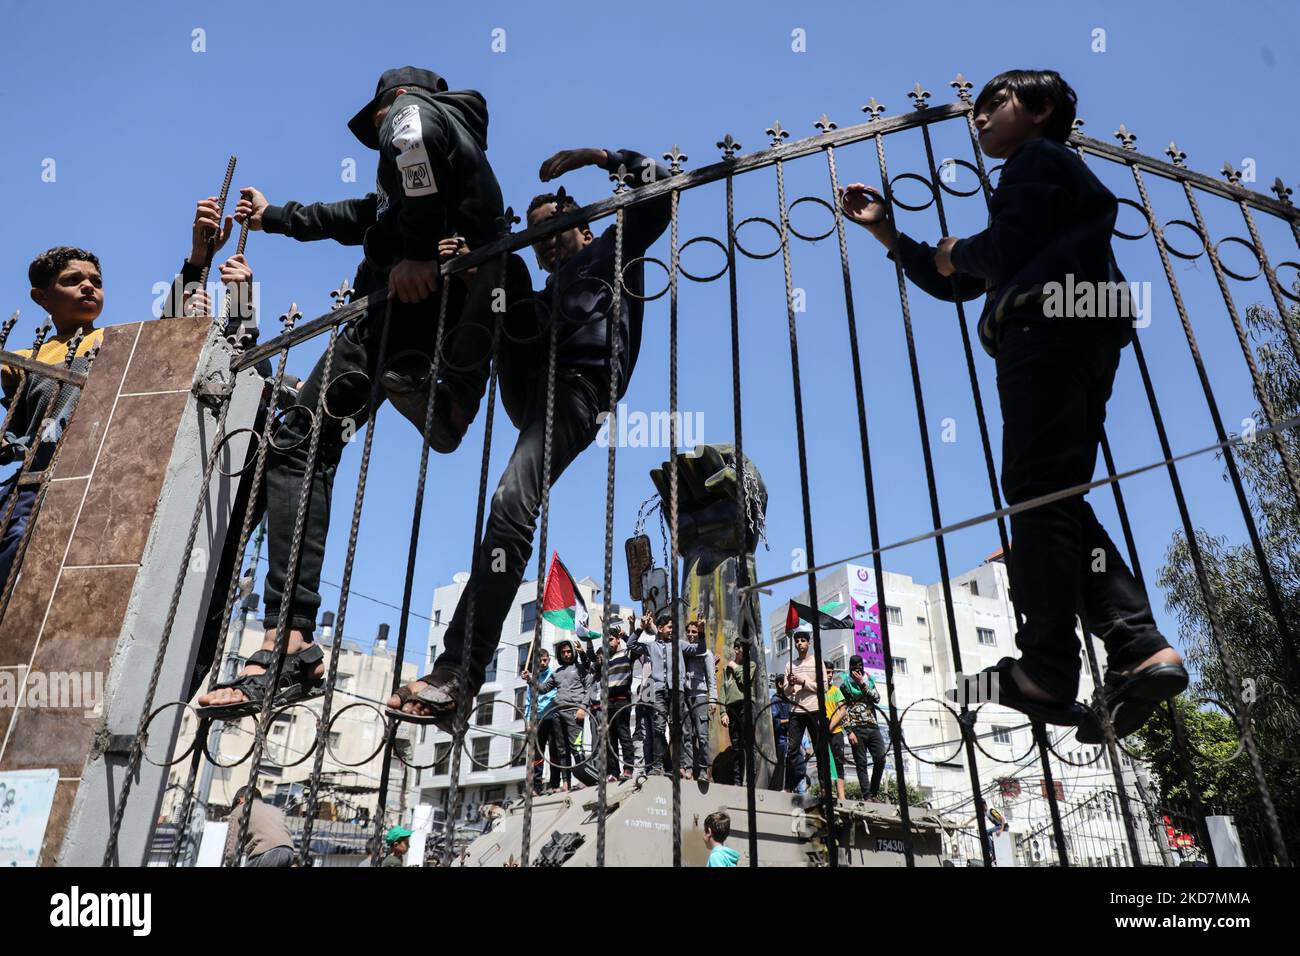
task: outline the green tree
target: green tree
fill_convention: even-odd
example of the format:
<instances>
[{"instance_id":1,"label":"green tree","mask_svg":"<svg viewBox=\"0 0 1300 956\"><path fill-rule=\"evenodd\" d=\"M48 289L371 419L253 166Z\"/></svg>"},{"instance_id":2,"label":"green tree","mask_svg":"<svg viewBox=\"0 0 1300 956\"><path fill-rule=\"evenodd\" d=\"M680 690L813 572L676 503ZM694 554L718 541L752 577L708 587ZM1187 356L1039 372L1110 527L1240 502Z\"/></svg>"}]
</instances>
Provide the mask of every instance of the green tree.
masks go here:
<instances>
[{"instance_id":1,"label":"green tree","mask_svg":"<svg viewBox=\"0 0 1300 956\"><path fill-rule=\"evenodd\" d=\"M1248 540L1235 542L1197 530L1196 537L1220 631L1216 642L1186 535L1175 532L1158 579L1170 610L1177 617L1185 655L1196 677L1193 691L1178 704L1187 732L1192 770L1200 786L1207 813L1247 814L1258 809L1258 791L1246 754L1239 745L1238 722L1248 723L1254 736L1267 783L1289 841L1294 845L1300 811L1300 754L1300 711L1296 706L1300 669L1278 626L1255 554ZM1243 441L1233 450L1260 537L1262 548L1277 587L1286 627L1293 636L1300 635L1300 509L1280 462L1278 444L1293 461L1300 461L1300 428L1267 435L1254 434L1267 423L1260 411L1238 429ZM1300 405L1300 368L1277 313L1255 304L1247 310L1246 321L1263 388L1280 424L1297 415ZM1163 801L1181 802L1191 797L1173 746L1167 711L1161 708L1139 734L1158 780ZM1300 307L1287 310L1294 328L1300 328ZM1224 657L1230 662L1239 686L1233 688Z\"/></svg>"}]
</instances>

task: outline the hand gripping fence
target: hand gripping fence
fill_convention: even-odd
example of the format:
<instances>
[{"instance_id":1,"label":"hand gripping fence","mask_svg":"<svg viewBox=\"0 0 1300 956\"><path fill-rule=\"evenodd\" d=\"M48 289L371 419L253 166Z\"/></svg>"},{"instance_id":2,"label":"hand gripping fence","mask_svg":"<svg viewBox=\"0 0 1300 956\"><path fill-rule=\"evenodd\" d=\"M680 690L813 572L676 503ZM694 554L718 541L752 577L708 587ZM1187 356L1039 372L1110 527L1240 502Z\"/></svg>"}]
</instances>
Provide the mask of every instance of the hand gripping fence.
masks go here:
<instances>
[{"instance_id":1,"label":"hand gripping fence","mask_svg":"<svg viewBox=\"0 0 1300 956\"><path fill-rule=\"evenodd\" d=\"M1122 482L1143 473L1165 469L1207 620L1209 641L1222 665L1232 714L1258 798L1260 860L1286 866L1295 847L1293 821L1283 817L1271 786L1240 663L1225 629L1222 595L1216 594L1177 465L1194 455L1220 453L1276 632L1280 662L1300 687L1300 670L1283 582L1270 564L1259 514L1252 505L1238 460L1242 439L1229 434L1171 257L1208 263L1264 424L1256 433L1277 460L1280 485L1300 504L1300 467L1288 440L1298 423L1295 409L1282 407L1273 398L1235 300L1233 283L1262 277L1278 314L1282 342L1300 360L1300 338L1293 310L1300 297L1278 277L1281 269L1300 269L1296 262L1267 254L1258 217L1281 225L1300 248L1300 215L1281 181L1274 184L1275 198L1247 190L1229 166L1221 179L1196 173L1185 166L1185 155L1170 143L1169 162L1136 152L1134 136L1120 126L1118 147L1083 135L1077 124L1069 142L1088 163L1125 168L1132 175L1136 198L1119 202L1146 221L1141 234L1114 233L1127 242L1145 239L1149 233L1166 278L1215 439L1189 452L1177 452L1169 435L1139 329L1131 350L1160 450L1159 461L1117 467L1110 435L1101 435L1105 477L1077 487L1007 507L1003 502L964 303L954 297L955 345L959 341L977 422L991 511L966 519L945 522L938 489L940 456L931 447L927 384L902 267L894 265L901 320L931 522L926 531L894 542L884 542L879 515L885 488L873 466L862 354L867 346L863 332L893 320L876 288L869 318L862 331L858 319L869 314L855 302L846 223L838 200L845 152L861 143L854 162L862 163L872 148L890 221L934 207L934 219L918 228L948 234L950 209L977 195L988 205L997 168L987 169L978 148L970 83L959 75L951 84L956 102L930 106L931 95L919 83L909 92L914 108L895 117L873 98L864 108L866 121L843 129L823 114L815 135L793 140L778 122L768 128L770 147L747 155L729 133L719 144L721 161L686 172L682 150L667 152L671 176L628 188L626 169L612 175L614 194L579 210L559 202L556 216L514 233L508 216L498 239L449 262L441 268L444 284L465 271L498 262L503 283L510 254L581 223L613 216L616 282L612 285L613 315L617 315L626 289L624 217L628 209L664 197L672 204L666 268L669 435L672 449L666 468L670 602L673 623L670 710L673 757L671 839L673 865L683 865L683 791L680 773L684 715L679 667L683 609L678 512L679 280L714 281L727 274L731 350L732 411L737 469L745 469L740 361L742 327L737 251L753 261L781 256L806 569L756 580L744 549L746 519L754 505L746 480L736 480L737 555L742 610L762 589L792 581L805 581L811 607L819 607L817 572L844 561L870 557L883 611L893 585L885 579L884 552L933 539L953 670L961 671L964 641L960 639L945 536L988 522L995 526L1003 554L1010 552L1007 517L1090 489L1110 486L1135 580L1146 587ZM1065 730L1022 719L1033 743L1010 761L988 745L990 734L979 723L979 709L932 698L907 701L897 680L896 633L887 614L880 614L886 698L880 715L887 726L905 864L916 865L920 850L918 809L943 820L945 847L969 846L986 865L992 865L992 842L984 837L984 823L995 800L1005 805L1016 782L1032 773L1047 812L1021 837L1020 851L1055 865L1074 865L1094 855L1084 851L1084 823L1100 806L1117 820L1105 837L1106 853L1114 852L1131 863L1176 862L1158 820L1165 808L1141 773L1134 780L1142 754L1116 737L1091 621L1081 620L1086 661L1095 688L1093 706L1100 718L1105 740L1089 759L1064 751ZM866 509L861 534L870 546L850 558L820 564L816 561L809 445L821 436L809 434L795 299L795 244L836 236ZM337 676L377 408L381 402L379 368L387 360L387 323L374 376L321 717L317 722L312 770L307 785L299 861L308 864L330 727L350 708L374 708L362 701L334 709ZM342 325L384 306L384 291L344 304L342 290L334 311L306 323L296 324L291 309L281 336L242 353L232 366L237 371L278 353L280 361L252 477L254 489L261 483L268 437L279 403L287 353L305 340L329 333L324 363L328 380L334 339ZM509 307L550 313L542 328L546 335L544 444L536 558L539 609L545 596L551 484L559 318L563 315L559 282L553 283L549 301L510 302ZM855 859L842 824L849 810L838 802L822 750L829 733L823 676L826 635L816 614L812 620L812 656L817 668L818 826L825 865L840 866ZM748 865L758 865L761 848L760 814L757 811L756 758L760 754L755 726L772 706L758 696L762 687L749 686L750 655L762 652L761 638L741 623L745 726L738 759L744 760ZM611 713L606 672L601 671L600 713L589 725L595 730L591 754L571 757L565 770L590 762L598 771L594 788L595 865L606 865L613 832L608 824L618 811L608 800L608 755L616 715ZM522 741L508 735L524 754L522 796L513 811L523 816L518 862L530 866L534 831L533 769L540 756L536 663L543 633L539 614L528 646L529 705ZM415 491L392 689L400 687L438 388L430 387ZM451 765L445 831L435 851L449 865L460 853L458 819L465 783L461 780L462 748L468 753L469 693L460 694L447 761ZM1173 738L1174 765L1186 777L1196 849L1216 864L1205 816L1211 813L1198 782L1180 711L1171 702L1160 709ZM492 335L471 567L479 568L483 537L501 334L507 334L500 314ZM725 242L707 235L681 240L681 205L687 193L719 182L725 191ZM607 629L612 620L616 442L607 450L601 651L608 657ZM965 762L970 792L933 794L919 809L909 782L919 764ZM752 215L737 222L735 181L770 166L775 176L777 216ZM373 823L376 859L382 830L395 816L388 810L391 756L409 764L396 739L400 721L387 718ZM792 163L825 155L829 202L818 196L787 197ZM921 745L907 740L910 721L938 712L954 719L960 738ZM1181 188L1189 218L1160 223L1147 181L1153 177ZM682 265L682 255L692 244L708 242L725 252L725 267L714 275L694 275ZM914 138L924 162L919 171L892 174L886 161L886 140ZM1207 197L1237 210L1248 237L1211 235L1212 221L1200 207ZM1099 764L1109 782L1086 800L1072 800L1064 788L1079 768ZM955 120L971 159L941 159L931 132ZM819 235L802 233L790 222L795 206L814 204L830 212L833 222ZM274 709L268 696L258 716L248 779L255 782ZM298 569L306 491L299 503L283 606L291 607ZM441 297L429 382L448 361L446 295ZM608 338L609 411L612 420L618 411L620 337ZM778 240L771 252L749 249L737 237L747 224L767 226ZM190 815L196 774L207 747L192 751L180 818L183 831ZM1220 255L1225 244L1253 254L1259 269L1253 275L1239 273ZM322 416L330 414L323 387L309 434L308 460L315 461ZM473 594L467 606L466 652L459 667L462 690L469 682L469 646L475 638ZM1202 248L1194 256L1169 242L1165 232L1174 227L1194 233ZM132 768L138 767L153 707L152 687L132 753ZM919 183L928 194L925 204L908 204L896 194L901 182ZM111 863L130 780L126 777L104 862ZM968 191L950 185L953 166L966 170L979 181ZM277 631L273 676L283 667L288 634L283 626ZM225 621L231 619L237 581L226 584ZM251 529L251 507L242 518L241 555ZM991 779L988 764L1006 764L1009 777ZM248 808L239 816L239 839L247 832ZM1017 624L1024 618L1013 599L1009 610ZM204 473L211 475L218 451L213 449ZM209 679L213 686L222 656L219 653ZM648 314L647 329L654 329L658 317ZM224 435L224 408L217 434ZM1162 364L1177 357L1161 352Z\"/></svg>"}]
</instances>

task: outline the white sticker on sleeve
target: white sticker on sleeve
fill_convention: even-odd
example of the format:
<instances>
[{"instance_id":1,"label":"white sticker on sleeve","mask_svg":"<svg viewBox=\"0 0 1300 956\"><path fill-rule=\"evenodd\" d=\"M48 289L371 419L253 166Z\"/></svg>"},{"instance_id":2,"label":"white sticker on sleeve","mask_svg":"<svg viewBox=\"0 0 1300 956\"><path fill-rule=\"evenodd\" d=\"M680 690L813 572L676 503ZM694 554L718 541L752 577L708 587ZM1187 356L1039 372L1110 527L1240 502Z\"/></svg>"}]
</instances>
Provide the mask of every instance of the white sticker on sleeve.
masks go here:
<instances>
[{"instance_id":1,"label":"white sticker on sleeve","mask_svg":"<svg viewBox=\"0 0 1300 956\"><path fill-rule=\"evenodd\" d=\"M404 108L394 119L393 145L398 151L396 162L401 173L404 194L409 197L416 197L437 194L437 187L424 143L418 107L412 104Z\"/></svg>"}]
</instances>

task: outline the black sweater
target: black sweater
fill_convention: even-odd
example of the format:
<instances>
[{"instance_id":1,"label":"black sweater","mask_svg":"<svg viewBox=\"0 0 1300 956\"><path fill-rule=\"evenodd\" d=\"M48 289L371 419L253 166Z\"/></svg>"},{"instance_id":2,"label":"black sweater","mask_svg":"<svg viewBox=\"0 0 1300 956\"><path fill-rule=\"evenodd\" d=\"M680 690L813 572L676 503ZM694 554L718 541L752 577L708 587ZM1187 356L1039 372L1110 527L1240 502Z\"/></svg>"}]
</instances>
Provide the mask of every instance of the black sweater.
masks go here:
<instances>
[{"instance_id":1,"label":"black sweater","mask_svg":"<svg viewBox=\"0 0 1300 956\"><path fill-rule=\"evenodd\" d=\"M1118 209L1116 199L1069 146L1052 140L1033 139L1020 146L1004 164L998 186L991 196L988 228L955 243L950 253L956 275L942 277L933 264L934 248L899 233L896 258L908 276L920 289L944 301L967 300L987 294L979 325L980 342L987 353L996 355L998 325L1011 313L1021 320L1043 320L1044 285L1053 281L1065 285L1069 274L1076 285L1086 282L1124 282L1112 255L1110 240Z\"/></svg>"},{"instance_id":2,"label":"black sweater","mask_svg":"<svg viewBox=\"0 0 1300 956\"><path fill-rule=\"evenodd\" d=\"M393 103L379 132L380 153L375 191L359 199L305 205L295 202L266 208L262 218L265 232L285 234L301 241L332 239L344 245L365 245L365 259L353 284L360 296L376 289L397 260L436 260L438 240L456 233L464 237L473 249L496 238L504 206L499 185L486 157L488 116L484 97L473 91L431 93L415 90L399 96Z\"/></svg>"},{"instance_id":3,"label":"black sweater","mask_svg":"<svg viewBox=\"0 0 1300 956\"><path fill-rule=\"evenodd\" d=\"M589 369L603 380L609 353L606 324L612 304L616 226L612 223L601 235L568 260L548 278L542 298L548 305L558 282L562 317L561 336L557 348L557 362L564 367ZM644 262L632 263L644 254L670 223L671 195L666 193L659 198L627 208L624 219L623 248L624 282L630 294L621 295L618 331L620 338L619 398L625 393L639 353L645 302L635 297L644 294ZM607 150L608 159L602 168L615 173L621 164L630 175L632 188L672 176L665 166L631 150Z\"/></svg>"}]
</instances>

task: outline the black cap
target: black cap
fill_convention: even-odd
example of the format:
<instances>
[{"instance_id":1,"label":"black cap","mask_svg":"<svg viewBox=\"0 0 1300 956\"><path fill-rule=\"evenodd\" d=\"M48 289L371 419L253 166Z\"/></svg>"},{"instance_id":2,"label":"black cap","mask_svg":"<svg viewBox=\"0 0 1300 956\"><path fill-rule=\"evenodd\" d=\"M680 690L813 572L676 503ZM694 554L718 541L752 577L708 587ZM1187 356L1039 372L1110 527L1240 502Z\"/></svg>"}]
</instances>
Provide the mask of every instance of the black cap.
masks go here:
<instances>
[{"instance_id":1,"label":"black cap","mask_svg":"<svg viewBox=\"0 0 1300 956\"><path fill-rule=\"evenodd\" d=\"M421 87L434 92L442 92L448 89L447 82L437 74L429 70L408 66L385 71L379 79L374 96L349 122L348 126L361 143L371 149L379 149L378 135L373 123L373 115L379 100L385 92L402 87Z\"/></svg>"}]
</instances>

